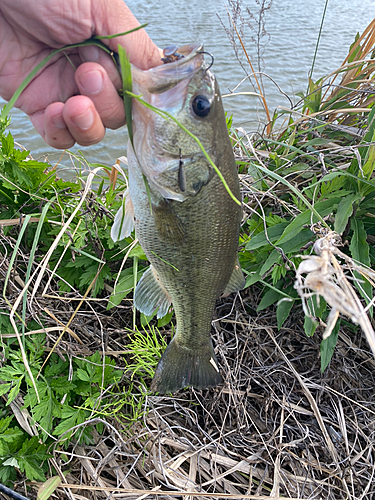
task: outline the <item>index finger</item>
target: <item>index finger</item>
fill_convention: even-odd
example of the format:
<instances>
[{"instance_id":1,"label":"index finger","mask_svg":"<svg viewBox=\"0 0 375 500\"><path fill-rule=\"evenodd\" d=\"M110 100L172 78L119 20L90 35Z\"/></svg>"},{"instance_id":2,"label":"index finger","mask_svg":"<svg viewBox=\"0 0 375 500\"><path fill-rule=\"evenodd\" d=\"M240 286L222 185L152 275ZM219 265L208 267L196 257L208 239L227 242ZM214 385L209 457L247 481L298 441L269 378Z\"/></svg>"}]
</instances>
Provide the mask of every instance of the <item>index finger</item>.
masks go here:
<instances>
[{"instance_id":1,"label":"index finger","mask_svg":"<svg viewBox=\"0 0 375 500\"><path fill-rule=\"evenodd\" d=\"M92 15L95 26L95 35L104 36L125 32L140 26L140 24L123 0L115 0L111 2L92 2ZM110 39L101 40L115 53L119 44L124 47L131 63L140 68L146 70L161 64L161 51L148 35L144 28L131 33Z\"/></svg>"}]
</instances>

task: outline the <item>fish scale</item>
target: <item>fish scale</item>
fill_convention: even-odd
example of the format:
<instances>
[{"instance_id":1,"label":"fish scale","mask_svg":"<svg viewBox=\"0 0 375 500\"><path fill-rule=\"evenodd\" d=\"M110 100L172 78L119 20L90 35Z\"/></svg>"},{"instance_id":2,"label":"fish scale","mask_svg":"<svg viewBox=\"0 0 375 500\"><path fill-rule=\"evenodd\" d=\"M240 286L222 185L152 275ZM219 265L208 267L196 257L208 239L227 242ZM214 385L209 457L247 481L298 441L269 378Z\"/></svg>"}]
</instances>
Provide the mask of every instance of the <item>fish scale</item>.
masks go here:
<instances>
[{"instance_id":1,"label":"fish scale","mask_svg":"<svg viewBox=\"0 0 375 500\"><path fill-rule=\"evenodd\" d=\"M147 109L142 103L135 101L133 107L134 149L128 145L129 188L136 235L151 264L150 268L142 277L135 290L134 304L142 312L149 315L157 309L159 318L165 314L172 301L176 317L177 331L158 364L151 386L152 390L160 393L173 392L187 386L193 386L198 389L214 386L222 381L211 339L211 323L216 300L222 293L240 290L245 282L238 262L237 249L242 209L229 195L223 183L204 156L198 144L174 122L168 121ZM133 87L135 92L142 95L144 100L172 114L189 130L198 137L224 178L235 197L241 198L237 170L229 137L219 89L215 78L205 65L201 45L188 45L177 50L184 56L171 63L146 71L133 70ZM186 186L181 190L181 168ZM147 193L144 177L150 189Z\"/></svg>"}]
</instances>

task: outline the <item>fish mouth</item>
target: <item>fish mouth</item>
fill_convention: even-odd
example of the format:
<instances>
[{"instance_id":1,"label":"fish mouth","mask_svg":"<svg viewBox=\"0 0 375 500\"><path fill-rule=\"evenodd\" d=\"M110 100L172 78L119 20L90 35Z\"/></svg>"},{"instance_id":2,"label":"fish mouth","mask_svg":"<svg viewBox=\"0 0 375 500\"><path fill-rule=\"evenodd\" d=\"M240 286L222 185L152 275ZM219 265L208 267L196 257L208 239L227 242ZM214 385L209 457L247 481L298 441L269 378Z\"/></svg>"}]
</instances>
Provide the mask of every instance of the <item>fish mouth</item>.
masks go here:
<instances>
[{"instance_id":1,"label":"fish mouth","mask_svg":"<svg viewBox=\"0 0 375 500\"><path fill-rule=\"evenodd\" d=\"M142 93L159 94L164 92L172 88L182 81L189 80L201 69L204 64L204 60L203 45L198 43L188 44L179 47L173 47L176 58L169 61L164 60L165 64L157 66L145 71L132 66L133 87L133 91ZM171 48L164 49L164 55L166 50Z\"/></svg>"},{"instance_id":2,"label":"fish mouth","mask_svg":"<svg viewBox=\"0 0 375 500\"><path fill-rule=\"evenodd\" d=\"M164 54L168 60L163 64L147 70L132 67L133 93L141 95L144 102L152 105L152 109L135 99L133 101L133 142L139 168L147 178L150 186L164 198L183 202L188 196L193 196L210 180L212 173L200 149L194 140L186 135L176 124L155 112L155 108L177 119L187 127L188 123L196 128L198 123L189 121L195 120L190 102L201 87L203 95L207 92L210 99L214 99L213 77L204 59L203 44L189 44L181 47L172 46L170 51L164 49Z\"/></svg>"}]
</instances>

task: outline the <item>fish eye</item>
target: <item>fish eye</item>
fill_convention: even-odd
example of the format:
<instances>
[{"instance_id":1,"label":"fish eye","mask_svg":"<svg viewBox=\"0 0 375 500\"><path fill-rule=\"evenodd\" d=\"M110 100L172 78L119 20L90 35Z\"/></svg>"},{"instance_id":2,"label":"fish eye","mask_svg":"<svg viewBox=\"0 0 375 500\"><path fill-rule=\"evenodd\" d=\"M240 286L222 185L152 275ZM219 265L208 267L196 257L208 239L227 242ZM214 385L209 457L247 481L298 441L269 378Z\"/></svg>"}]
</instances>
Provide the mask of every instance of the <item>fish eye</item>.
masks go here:
<instances>
[{"instance_id":1,"label":"fish eye","mask_svg":"<svg viewBox=\"0 0 375 500\"><path fill-rule=\"evenodd\" d=\"M207 116L211 108L211 104L209 100L206 96L202 95L198 95L196 96L195 96L192 102L192 108L194 113L199 117L203 117Z\"/></svg>"}]
</instances>

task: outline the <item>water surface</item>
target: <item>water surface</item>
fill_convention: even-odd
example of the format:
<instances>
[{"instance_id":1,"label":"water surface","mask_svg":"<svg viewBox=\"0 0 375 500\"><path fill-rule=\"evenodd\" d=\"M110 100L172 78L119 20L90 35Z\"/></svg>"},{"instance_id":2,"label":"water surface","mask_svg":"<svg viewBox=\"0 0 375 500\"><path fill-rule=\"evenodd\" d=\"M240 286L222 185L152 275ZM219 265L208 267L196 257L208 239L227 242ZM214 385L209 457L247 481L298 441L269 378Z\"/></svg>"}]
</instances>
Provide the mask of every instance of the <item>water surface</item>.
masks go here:
<instances>
[{"instance_id":1,"label":"water surface","mask_svg":"<svg viewBox=\"0 0 375 500\"><path fill-rule=\"evenodd\" d=\"M148 23L147 29L150 35L161 48L173 43L180 44L201 41L205 44L205 49L214 55L215 61L213 69L219 80L222 93L234 88L246 75L236 58L230 41L219 18L229 27L228 15L223 2L215 0L157 0L129 0L126 2L142 23ZM262 69L294 100L297 92L306 90L307 76L310 70L325 4L325 0L274 0L265 17L265 29L268 35L262 38ZM357 32L362 32L375 15L374 0L329 0L313 76L314 81L339 67L346 56ZM53 161L57 161L61 153L46 145L36 133L27 117L18 110L13 110L11 130L17 141L32 151L35 158L47 155ZM117 158L125 153L126 141L126 129L108 131L105 138L100 144L81 149L90 161L111 165ZM225 98L225 107L234 117L235 124L244 126L248 130L255 128L258 120L263 118L262 108L259 99L253 95ZM257 5L254 0L243 0L241 14L245 23L243 36L247 50L256 69L257 63L257 46L252 39L256 36L257 25L249 17L247 7L257 18ZM263 76L268 104L271 110L280 105L288 105L288 101L268 78ZM253 91L247 80L240 86L239 91ZM250 73L245 59L242 54L242 62ZM248 25L253 23L253 30Z\"/></svg>"}]
</instances>

